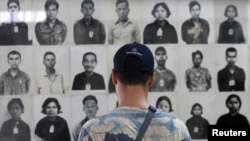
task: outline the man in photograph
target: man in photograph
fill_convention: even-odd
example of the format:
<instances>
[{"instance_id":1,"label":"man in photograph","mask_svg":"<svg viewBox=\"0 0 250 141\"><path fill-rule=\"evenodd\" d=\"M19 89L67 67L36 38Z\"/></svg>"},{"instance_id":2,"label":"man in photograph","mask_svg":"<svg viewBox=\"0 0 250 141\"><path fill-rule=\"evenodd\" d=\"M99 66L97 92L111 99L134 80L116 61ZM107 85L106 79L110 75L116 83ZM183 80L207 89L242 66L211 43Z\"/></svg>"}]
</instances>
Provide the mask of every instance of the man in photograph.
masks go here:
<instances>
[{"instance_id":1,"label":"man in photograph","mask_svg":"<svg viewBox=\"0 0 250 141\"><path fill-rule=\"evenodd\" d=\"M122 44L134 42L140 42L141 40L139 28L137 24L129 20L128 15L130 11L129 6L129 2L126 0L117 0L116 5L116 12L118 16L118 20L113 24L110 26L108 36L108 40L109 44Z\"/></svg>"},{"instance_id":2,"label":"man in photograph","mask_svg":"<svg viewBox=\"0 0 250 141\"><path fill-rule=\"evenodd\" d=\"M7 56L8 62L8 63L10 66L10 68L5 72L1 75L0 80L0 94L3 95L11 95L26 94L29 92L30 84L30 78L28 74L24 72L19 69L19 65L21 64L21 55L18 51L12 50L14 51L10 51Z\"/></svg>"},{"instance_id":3,"label":"man in photograph","mask_svg":"<svg viewBox=\"0 0 250 141\"><path fill-rule=\"evenodd\" d=\"M92 17L94 12L95 12L94 3L92 0L83 0L82 4L81 5L81 13L83 14L83 18L77 21L74 25L74 38L75 44L104 44L105 42L106 36L106 32L103 23L96 19L95 19Z\"/></svg>"},{"instance_id":4,"label":"man in photograph","mask_svg":"<svg viewBox=\"0 0 250 141\"><path fill-rule=\"evenodd\" d=\"M31 41L28 41L28 27L27 23L24 22L17 18L21 9L19 0L8 0L7 4L8 10L10 17L8 21L4 22L0 25L0 45L24 45L31 44Z\"/></svg>"},{"instance_id":5,"label":"man in photograph","mask_svg":"<svg viewBox=\"0 0 250 141\"><path fill-rule=\"evenodd\" d=\"M155 53L155 60L157 64L157 65L154 71L155 73L155 78L153 83L150 89L150 91L155 92L170 91L174 91L176 84L177 83L175 74L170 70L166 68L166 60L168 59L167 52L164 47L160 46L156 48Z\"/></svg>"},{"instance_id":6,"label":"man in photograph","mask_svg":"<svg viewBox=\"0 0 250 141\"><path fill-rule=\"evenodd\" d=\"M226 49L226 57L227 65L222 69L218 72L217 76L217 80L219 88L219 91L244 91L245 89L245 79L246 79L245 75L245 71L241 68L236 65L237 54L237 50L233 47L230 47Z\"/></svg>"},{"instance_id":7,"label":"man in photograph","mask_svg":"<svg viewBox=\"0 0 250 141\"><path fill-rule=\"evenodd\" d=\"M45 53L43 59L43 63L45 67L45 73L38 77L37 76L36 85L37 86L36 89L38 94L64 94L65 92L64 84L64 80L63 75L59 73L55 70L56 60L56 55L52 52L49 51Z\"/></svg>"},{"instance_id":8,"label":"man in photograph","mask_svg":"<svg viewBox=\"0 0 250 141\"><path fill-rule=\"evenodd\" d=\"M55 0L47 0L45 4L46 17L45 21L37 23L35 27L35 32L37 40L38 41L40 45L61 45L64 43L67 33L67 28L64 22L60 21L57 17L59 7L59 3Z\"/></svg>"},{"instance_id":9,"label":"man in photograph","mask_svg":"<svg viewBox=\"0 0 250 141\"><path fill-rule=\"evenodd\" d=\"M242 103L240 98L239 96L235 94L232 94L228 96L226 100L226 107L228 108L229 112L229 113L224 114L219 117L216 124L219 125L249 125L249 122L247 118L243 115L239 113L239 111L241 107Z\"/></svg>"},{"instance_id":10,"label":"man in photograph","mask_svg":"<svg viewBox=\"0 0 250 141\"><path fill-rule=\"evenodd\" d=\"M191 16L191 18L185 21L182 25L181 32L183 41L187 43L185 44L207 44L208 42L209 30L210 32L209 24L207 21L201 18L200 19L201 6L199 2L195 1L191 1L189 4L189 8Z\"/></svg>"},{"instance_id":11,"label":"man in photograph","mask_svg":"<svg viewBox=\"0 0 250 141\"><path fill-rule=\"evenodd\" d=\"M201 67L201 64L203 59L203 55L201 51L198 50L192 53L192 55L193 67L186 70L186 74L185 77L186 81L186 85L190 92L197 92L206 91L211 88L211 79L212 79L209 71L207 68Z\"/></svg>"},{"instance_id":12,"label":"man in photograph","mask_svg":"<svg viewBox=\"0 0 250 141\"><path fill-rule=\"evenodd\" d=\"M105 89L105 84L104 79L102 75L95 72L94 71L95 66L96 68L97 62L97 57L95 53L91 52L88 52L83 55L83 57L82 64L85 70L85 71L76 75L74 79L73 84L72 90L100 90Z\"/></svg>"},{"instance_id":13,"label":"man in photograph","mask_svg":"<svg viewBox=\"0 0 250 141\"><path fill-rule=\"evenodd\" d=\"M75 141L77 141L80 132L82 127L88 120L93 118L96 117L97 111L99 110L97 98L95 96L91 95L87 95L82 101L83 106L83 110L85 114L85 118L80 122L77 124L73 130L73 137Z\"/></svg>"}]
</instances>

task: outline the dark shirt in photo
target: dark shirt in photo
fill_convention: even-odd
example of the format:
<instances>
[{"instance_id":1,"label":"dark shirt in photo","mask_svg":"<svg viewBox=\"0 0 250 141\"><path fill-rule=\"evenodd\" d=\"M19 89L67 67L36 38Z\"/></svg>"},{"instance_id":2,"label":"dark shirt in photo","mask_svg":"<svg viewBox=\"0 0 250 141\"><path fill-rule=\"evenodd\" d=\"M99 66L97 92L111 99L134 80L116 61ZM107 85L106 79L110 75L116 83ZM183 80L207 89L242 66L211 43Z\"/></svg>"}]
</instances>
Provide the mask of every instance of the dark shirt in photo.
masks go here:
<instances>
[{"instance_id":1,"label":"dark shirt in photo","mask_svg":"<svg viewBox=\"0 0 250 141\"><path fill-rule=\"evenodd\" d=\"M233 116L229 113L225 114L219 117L219 119L218 119L216 124L219 125L249 125L249 123L246 117L243 115L239 113L237 113L237 114Z\"/></svg>"}]
</instances>

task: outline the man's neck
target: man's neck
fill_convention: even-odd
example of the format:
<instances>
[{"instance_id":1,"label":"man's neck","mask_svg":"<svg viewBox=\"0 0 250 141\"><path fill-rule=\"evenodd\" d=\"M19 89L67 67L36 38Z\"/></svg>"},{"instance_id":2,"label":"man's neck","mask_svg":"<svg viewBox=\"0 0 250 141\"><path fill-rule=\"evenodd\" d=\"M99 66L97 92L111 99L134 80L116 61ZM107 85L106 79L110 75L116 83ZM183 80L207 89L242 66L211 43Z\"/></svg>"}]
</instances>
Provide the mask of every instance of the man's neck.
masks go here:
<instances>
[{"instance_id":1,"label":"man's neck","mask_svg":"<svg viewBox=\"0 0 250 141\"><path fill-rule=\"evenodd\" d=\"M51 74L55 74L55 69L51 68L53 69L48 68L50 69L47 68L46 70L46 74L51 75Z\"/></svg>"},{"instance_id":2,"label":"man's neck","mask_svg":"<svg viewBox=\"0 0 250 141\"><path fill-rule=\"evenodd\" d=\"M17 68L12 68L10 69L10 73L14 78L17 74L19 69Z\"/></svg>"},{"instance_id":3,"label":"man's neck","mask_svg":"<svg viewBox=\"0 0 250 141\"><path fill-rule=\"evenodd\" d=\"M124 19L119 19L119 22L123 24L125 24L128 20L128 18Z\"/></svg>"}]
</instances>

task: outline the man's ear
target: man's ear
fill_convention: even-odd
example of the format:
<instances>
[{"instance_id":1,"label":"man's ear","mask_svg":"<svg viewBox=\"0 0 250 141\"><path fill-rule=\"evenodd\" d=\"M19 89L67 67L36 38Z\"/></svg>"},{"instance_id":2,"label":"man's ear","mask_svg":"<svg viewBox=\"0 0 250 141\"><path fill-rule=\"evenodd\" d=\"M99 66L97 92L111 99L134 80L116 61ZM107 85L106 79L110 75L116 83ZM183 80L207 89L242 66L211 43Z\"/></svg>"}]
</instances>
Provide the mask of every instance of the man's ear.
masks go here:
<instances>
[{"instance_id":1,"label":"man's ear","mask_svg":"<svg viewBox=\"0 0 250 141\"><path fill-rule=\"evenodd\" d=\"M153 72L150 76L148 83L150 87L152 86L155 78L155 72Z\"/></svg>"},{"instance_id":2,"label":"man's ear","mask_svg":"<svg viewBox=\"0 0 250 141\"><path fill-rule=\"evenodd\" d=\"M113 68L112 71L112 81L114 85L116 85L118 80L117 73Z\"/></svg>"}]
</instances>

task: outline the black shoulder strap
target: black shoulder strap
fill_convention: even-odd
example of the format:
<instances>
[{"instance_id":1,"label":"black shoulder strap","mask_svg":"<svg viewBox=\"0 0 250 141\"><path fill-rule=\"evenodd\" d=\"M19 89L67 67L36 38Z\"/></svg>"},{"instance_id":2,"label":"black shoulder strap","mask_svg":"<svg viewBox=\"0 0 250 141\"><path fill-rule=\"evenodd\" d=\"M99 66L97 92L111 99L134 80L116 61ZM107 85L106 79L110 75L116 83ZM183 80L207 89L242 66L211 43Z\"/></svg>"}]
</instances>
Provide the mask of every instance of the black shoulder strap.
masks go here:
<instances>
[{"instance_id":1,"label":"black shoulder strap","mask_svg":"<svg viewBox=\"0 0 250 141\"><path fill-rule=\"evenodd\" d=\"M149 109L149 110L141 127L138 133L137 137L135 141L141 141L144 136L145 133L153 117L153 116L157 109L154 107L150 105L148 109Z\"/></svg>"}]
</instances>

